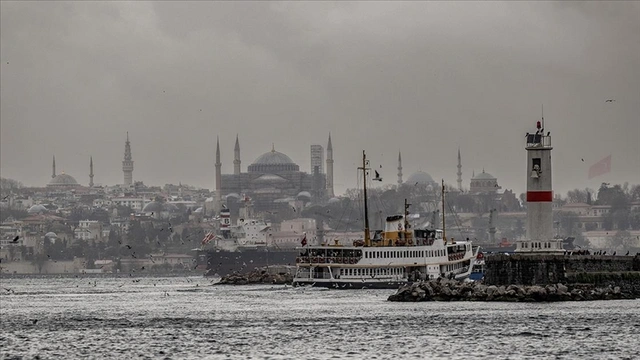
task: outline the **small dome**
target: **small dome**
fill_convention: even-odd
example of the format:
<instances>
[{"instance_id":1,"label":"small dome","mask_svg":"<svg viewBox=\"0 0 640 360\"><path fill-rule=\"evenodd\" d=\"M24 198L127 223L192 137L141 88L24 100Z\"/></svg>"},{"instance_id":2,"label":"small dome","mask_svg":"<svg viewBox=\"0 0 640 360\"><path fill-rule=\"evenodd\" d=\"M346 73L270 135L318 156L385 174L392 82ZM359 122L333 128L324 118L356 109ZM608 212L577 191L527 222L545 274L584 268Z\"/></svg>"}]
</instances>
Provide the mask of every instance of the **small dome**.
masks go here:
<instances>
[{"instance_id":1,"label":"small dome","mask_svg":"<svg viewBox=\"0 0 640 360\"><path fill-rule=\"evenodd\" d=\"M410 175L405 182L406 183L412 185L416 184L426 185L435 184L435 182L431 176L427 173L422 171L418 171Z\"/></svg>"},{"instance_id":2,"label":"small dome","mask_svg":"<svg viewBox=\"0 0 640 360\"><path fill-rule=\"evenodd\" d=\"M474 180L495 180L496 178L492 175L488 173L484 172L484 169L483 172L478 174L471 179Z\"/></svg>"},{"instance_id":3,"label":"small dome","mask_svg":"<svg viewBox=\"0 0 640 360\"><path fill-rule=\"evenodd\" d=\"M78 184L76 180L71 176L67 174L63 173L61 173L53 178L48 184L47 186L50 187L71 187L78 186Z\"/></svg>"},{"instance_id":4,"label":"small dome","mask_svg":"<svg viewBox=\"0 0 640 360\"><path fill-rule=\"evenodd\" d=\"M178 211L178 209L175 205L168 203L157 201L153 201L144 206L143 211L143 212L148 213L153 212L157 213L166 212L174 212Z\"/></svg>"},{"instance_id":5,"label":"small dome","mask_svg":"<svg viewBox=\"0 0 640 360\"><path fill-rule=\"evenodd\" d=\"M328 203L332 204L333 203L339 203L340 201L340 199L336 197L332 197L334 198L330 198L328 201Z\"/></svg>"},{"instance_id":6,"label":"small dome","mask_svg":"<svg viewBox=\"0 0 640 360\"><path fill-rule=\"evenodd\" d=\"M34 214L47 212L48 210L43 205L37 204L39 205L34 205L30 207L27 211L30 214Z\"/></svg>"},{"instance_id":7,"label":"small dome","mask_svg":"<svg viewBox=\"0 0 640 360\"><path fill-rule=\"evenodd\" d=\"M229 198L235 198L237 200L241 198L239 194L235 193L231 193L225 196L226 201L227 200L229 200Z\"/></svg>"},{"instance_id":8,"label":"small dome","mask_svg":"<svg viewBox=\"0 0 640 360\"><path fill-rule=\"evenodd\" d=\"M311 194L307 191L300 191L302 192L298 193L297 198L299 199L303 198L304 199L311 199Z\"/></svg>"},{"instance_id":9,"label":"small dome","mask_svg":"<svg viewBox=\"0 0 640 360\"><path fill-rule=\"evenodd\" d=\"M57 238L57 234L53 232L49 232L45 234L44 237L51 238Z\"/></svg>"}]
</instances>

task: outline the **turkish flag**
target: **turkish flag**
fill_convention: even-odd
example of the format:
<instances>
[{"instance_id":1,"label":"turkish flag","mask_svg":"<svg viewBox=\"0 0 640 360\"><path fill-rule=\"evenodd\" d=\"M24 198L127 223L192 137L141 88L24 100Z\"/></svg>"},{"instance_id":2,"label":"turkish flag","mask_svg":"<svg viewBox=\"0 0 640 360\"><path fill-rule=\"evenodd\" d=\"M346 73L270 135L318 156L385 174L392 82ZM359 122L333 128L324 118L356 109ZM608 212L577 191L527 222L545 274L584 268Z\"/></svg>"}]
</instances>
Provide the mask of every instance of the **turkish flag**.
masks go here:
<instances>
[{"instance_id":1,"label":"turkish flag","mask_svg":"<svg viewBox=\"0 0 640 360\"><path fill-rule=\"evenodd\" d=\"M588 174L588 178L591 179L598 176L602 175L611 171L611 154L593 165L589 168Z\"/></svg>"}]
</instances>

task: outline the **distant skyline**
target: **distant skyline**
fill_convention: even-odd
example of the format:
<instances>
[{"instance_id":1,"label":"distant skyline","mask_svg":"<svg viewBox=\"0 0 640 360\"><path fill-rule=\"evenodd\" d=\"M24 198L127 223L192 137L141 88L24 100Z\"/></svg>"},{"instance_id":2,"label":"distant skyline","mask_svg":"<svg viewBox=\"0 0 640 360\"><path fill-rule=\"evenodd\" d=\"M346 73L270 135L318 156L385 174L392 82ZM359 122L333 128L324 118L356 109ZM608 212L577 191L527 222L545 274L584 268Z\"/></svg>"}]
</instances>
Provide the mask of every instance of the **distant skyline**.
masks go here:
<instances>
[{"instance_id":1,"label":"distant skyline","mask_svg":"<svg viewBox=\"0 0 640 360\"><path fill-rule=\"evenodd\" d=\"M526 188L524 134L534 128L544 103L545 124L553 139L554 191L563 195L572 188L598 188L601 183L640 183L640 41L640 3L636 2L295 2L4 2L0 2L0 175L33 186L43 186L50 180L52 154L56 156L58 174L64 171L85 186L89 181L89 160L93 156L95 183L109 185L123 183L122 163L127 130L135 163L133 178L154 186L181 182L213 190L215 185L215 139L219 135L224 173L232 173L235 136L239 134L243 170L275 143L275 149L290 156L304 171L310 172L310 144L325 145L330 131L334 149L334 175L336 194L357 186L356 167L363 148L383 176L383 185L396 183L397 153L402 150L404 178L420 169L455 186L458 147L462 156L463 187L468 188L472 172L486 171L496 176L501 187L520 193ZM611 172L588 179L589 167L611 154Z\"/></svg>"}]
</instances>

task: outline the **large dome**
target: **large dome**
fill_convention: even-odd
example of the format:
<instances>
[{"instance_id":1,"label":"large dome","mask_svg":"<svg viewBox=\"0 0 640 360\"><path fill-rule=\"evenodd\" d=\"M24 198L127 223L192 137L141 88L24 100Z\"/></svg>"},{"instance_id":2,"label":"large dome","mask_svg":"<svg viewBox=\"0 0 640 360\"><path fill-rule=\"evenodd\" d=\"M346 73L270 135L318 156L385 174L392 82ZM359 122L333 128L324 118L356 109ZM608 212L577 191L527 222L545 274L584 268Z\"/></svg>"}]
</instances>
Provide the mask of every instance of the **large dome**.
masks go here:
<instances>
[{"instance_id":1,"label":"large dome","mask_svg":"<svg viewBox=\"0 0 640 360\"><path fill-rule=\"evenodd\" d=\"M483 172L476 175L471 179L474 180L495 180L496 178L492 175L488 173L484 172L484 169Z\"/></svg>"},{"instance_id":2,"label":"large dome","mask_svg":"<svg viewBox=\"0 0 640 360\"><path fill-rule=\"evenodd\" d=\"M53 178L48 184L47 186L50 187L75 187L79 186L79 185L75 179L71 176L67 174L63 173L61 173Z\"/></svg>"},{"instance_id":3,"label":"large dome","mask_svg":"<svg viewBox=\"0 0 640 360\"><path fill-rule=\"evenodd\" d=\"M285 154L284 154L273 149L271 151L263 154L256 159L248 168L248 172L269 173L291 171L299 171L299 166L292 161L292 159Z\"/></svg>"},{"instance_id":4,"label":"large dome","mask_svg":"<svg viewBox=\"0 0 640 360\"><path fill-rule=\"evenodd\" d=\"M410 175L405 182L406 184L413 185L417 184L426 185L431 185L435 184L435 182L431 176L427 173L422 171L418 171Z\"/></svg>"}]
</instances>

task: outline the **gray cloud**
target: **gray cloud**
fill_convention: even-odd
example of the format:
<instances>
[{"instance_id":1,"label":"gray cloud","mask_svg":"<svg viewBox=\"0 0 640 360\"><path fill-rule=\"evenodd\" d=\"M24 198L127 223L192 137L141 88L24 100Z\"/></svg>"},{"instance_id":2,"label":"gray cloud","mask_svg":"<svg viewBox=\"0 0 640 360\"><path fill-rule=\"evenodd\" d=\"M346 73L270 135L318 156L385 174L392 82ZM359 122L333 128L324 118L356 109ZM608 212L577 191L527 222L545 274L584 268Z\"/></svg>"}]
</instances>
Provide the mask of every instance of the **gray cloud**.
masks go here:
<instances>
[{"instance_id":1,"label":"gray cloud","mask_svg":"<svg viewBox=\"0 0 640 360\"><path fill-rule=\"evenodd\" d=\"M544 103L547 126L554 136L554 181L557 192L575 187L596 186L602 181L620 182L640 180L640 75L639 4L633 2L485 3L409 2L296 3L250 2L67 2L1 2L1 124L0 163L2 174L30 185L43 185L49 180L51 155L55 152L59 169L73 175L82 183L88 183L88 158L94 155L96 182L110 184L122 182L121 164L126 130L130 132L135 163L134 178L152 184L185 182L213 189L215 137L220 135L224 172L231 172L235 134L240 133L243 169L272 145L309 170L309 143L325 144L328 132L332 132L338 190L356 185L355 166L362 149L367 149L372 162L383 165L385 181L394 183L397 151L403 151L405 175L420 169L454 183L457 147L462 150L464 179L467 185L472 169L492 172L504 187L524 191L523 136L540 116L540 105ZM612 153L613 167L611 174L587 181L587 166ZM616 103L604 103L606 98L616 98Z\"/></svg>"}]
</instances>

